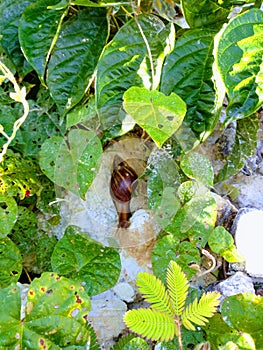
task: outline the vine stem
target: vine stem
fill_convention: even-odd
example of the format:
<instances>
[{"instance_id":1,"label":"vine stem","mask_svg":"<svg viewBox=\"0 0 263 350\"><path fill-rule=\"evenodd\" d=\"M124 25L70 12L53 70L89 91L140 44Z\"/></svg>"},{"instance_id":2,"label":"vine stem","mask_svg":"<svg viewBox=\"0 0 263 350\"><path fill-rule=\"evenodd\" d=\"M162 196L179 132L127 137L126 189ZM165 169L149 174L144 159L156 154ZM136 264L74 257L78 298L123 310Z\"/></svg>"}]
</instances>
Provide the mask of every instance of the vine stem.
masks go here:
<instances>
[{"instance_id":1,"label":"vine stem","mask_svg":"<svg viewBox=\"0 0 263 350\"><path fill-rule=\"evenodd\" d=\"M131 2L134 14L134 18L136 23L138 27L142 37L145 43L149 58L150 63L151 75L152 79L152 83L151 90L153 90L155 89L154 78L154 68L153 59L150 46L148 41L144 33L140 23L138 19L137 12L135 11L134 4ZM138 9L140 6L140 0L138 0Z\"/></svg>"},{"instance_id":2,"label":"vine stem","mask_svg":"<svg viewBox=\"0 0 263 350\"><path fill-rule=\"evenodd\" d=\"M29 105L26 99L26 90L24 86L21 90L17 83L15 78L11 71L0 61L0 68L4 75L0 77L1 82L2 82L6 79L8 79L13 85L15 92L10 92L10 97L17 102L18 102L22 103L24 110L23 116L16 120L13 126L12 134L9 137L4 131L4 129L2 125L0 125L0 134L2 134L7 140L7 142L3 145L2 150L0 154L0 164L3 160L3 158L6 153L9 146L16 136L17 132L26 119L29 113Z\"/></svg>"}]
</instances>

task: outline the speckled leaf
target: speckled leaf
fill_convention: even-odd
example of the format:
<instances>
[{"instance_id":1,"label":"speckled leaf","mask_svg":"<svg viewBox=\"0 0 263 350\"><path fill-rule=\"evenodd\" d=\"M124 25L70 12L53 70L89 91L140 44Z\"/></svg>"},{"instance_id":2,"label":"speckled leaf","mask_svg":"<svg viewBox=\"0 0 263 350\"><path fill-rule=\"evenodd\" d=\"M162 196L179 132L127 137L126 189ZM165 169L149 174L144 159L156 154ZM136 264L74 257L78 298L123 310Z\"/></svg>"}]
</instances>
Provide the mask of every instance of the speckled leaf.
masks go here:
<instances>
[{"instance_id":1,"label":"speckled leaf","mask_svg":"<svg viewBox=\"0 0 263 350\"><path fill-rule=\"evenodd\" d=\"M18 247L14 244L10 238L6 237L7 238L0 239L0 288L4 288L13 283L17 282L21 274L22 270L22 258Z\"/></svg>"},{"instance_id":2,"label":"speckled leaf","mask_svg":"<svg viewBox=\"0 0 263 350\"><path fill-rule=\"evenodd\" d=\"M222 1L204 0L205 1L187 0L182 0L181 2L184 16L187 22L191 28L203 27L207 26L208 27L220 28L225 21L226 21L230 11L231 5L227 8L222 6Z\"/></svg>"},{"instance_id":3,"label":"speckled leaf","mask_svg":"<svg viewBox=\"0 0 263 350\"><path fill-rule=\"evenodd\" d=\"M195 152L192 152L182 156L180 164L180 166L183 171L189 178L194 179L207 186L211 187L213 184L213 177L214 177L212 165L207 157L199 153Z\"/></svg>"},{"instance_id":4,"label":"speckled leaf","mask_svg":"<svg viewBox=\"0 0 263 350\"><path fill-rule=\"evenodd\" d=\"M162 149L157 149L151 153L148 163L149 172L147 184L148 198L148 204L149 208L154 210L156 218L161 227L165 229L177 212L180 204L177 194L178 189L181 181L179 173L179 169L173 158L166 152Z\"/></svg>"},{"instance_id":5,"label":"speckled leaf","mask_svg":"<svg viewBox=\"0 0 263 350\"><path fill-rule=\"evenodd\" d=\"M256 349L263 349L263 335L262 331L263 327L263 297L256 295L252 293L244 293L242 294L226 297L223 302L221 309L221 313L224 320L229 326L242 332L250 334L253 338L255 342Z\"/></svg>"},{"instance_id":6,"label":"speckled leaf","mask_svg":"<svg viewBox=\"0 0 263 350\"><path fill-rule=\"evenodd\" d=\"M122 134L134 127L134 121L128 119L122 108L122 98L125 91L132 86L143 86L149 89L153 84L156 89L159 83L162 66L164 58L170 51L173 46L174 40L174 28L170 23L165 27L164 23L156 16L152 15L142 15L138 17L142 30L148 41L151 51L155 70L154 75L154 83L152 80L147 50L145 43L135 20L131 20L122 26L111 42L105 48L98 64L96 84L96 102L99 115L103 129L107 134L107 136ZM126 126L122 131L122 122Z\"/></svg>"},{"instance_id":7,"label":"speckled leaf","mask_svg":"<svg viewBox=\"0 0 263 350\"><path fill-rule=\"evenodd\" d=\"M10 197L6 195L0 194L0 224L1 222L0 229L0 236L1 238L5 237L9 234L15 223L17 219L18 209L17 210L17 205L13 197Z\"/></svg>"},{"instance_id":8,"label":"speckled leaf","mask_svg":"<svg viewBox=\"0 0 263 350\"><path fill-rule=\"evenodd\" d=\"M48 7L56 4L58 0L39 0L26 8L19 22L19 39L21 47L25 56L28 61L36 71L41 81L44 82L45 72L48 61L49 61L51 52L55 42L57 40L61 20L66 14L69 9L65 8L58 10L48 8Z\"/></svg>"},{"instance_id":9,"label":"speckled leaf","mask_svg":"<svg viewBox=\"0 0 263 350\"><path fill-rule=\"evenodd\" d=\"M263 12L259 9L252 9L233 18L226 27L224 27L217 39L215 55L216 63L227 91L229 103L227 109L227 116L224 122L226 124L234 120L243 118L252 114L263 104L263 70L262 61L263 55L262 51L263 41Z\"/></svg>"},{"instance_id":10,"label":"speckled leaf","mask_svg":"<svg viewBox=\"0 0 263 350\"><path fill-rule=\"evenodd\" d=\"M195 269L191 268L190 263L194 263L200 266L200 255L199 251L195 246L189 242L182 242L177 238L171 235L167 235L161 239L156 242L152 255L152 261L153 271L155 275L159 278L165 283L166 279L166 269L172 259L179 264L183 271L186 275L189 280L197 273Z\"/></svg>"},{"instance_id":11,"label":"speckled leaf","mask_svg":"<svg viewBox=\"0 0 263 350\"><path fill-rule=\"evenodd\" d=\"M187 135L184 147L186 151L194 147L196 141L201 141L208 137L217 123L224 96L216 92L213 80L212 79L213 75L212 66L214 60L213 57L214 38L215 32L208 29L191 29L186 31L179 37L171 54L167 56L162 74L160 91L168 95L173 92L180 96L185 102L187 106L187 111L184 122L175 135L179 140L190 133L186 128L190 128L195 135L194 141Z\"/></svg>"},{"instance_id":12,"label":"speckled leaf","mask_svg":"<svg viewBox=\"0 0 263 350\"><path fill-rule=\"evenodd\" d=\"M145 88L135 87L131 87L125 92L123 97L124 101L124 108L128 114L130 114L137 124L141 126L151 137L159 147L170 137L172 136L182 123L186 110L186 106L184 102L180 97L173 93L167 96L158 91L150 91Z\"/></svg>"},{"instance_id":13,"label":"speckled leaf","mask_svg":"<svg viewBox=\"0 0 263 350\"><path fill-rule=\"evenodd\" d=\"M15 285L0 291L1 304L0 313L0 345L1 349L10 349L18 348L31 350L40 349L73 349L84 350L90 335L89 327L87 325L87 314L90 310L90 301L82 286L77 283L53 273L45 273L39 278L35 278L29 287L24 319L22 326L20 319L20 289Z\"/></svg>"},{"instance_id":14,"label":"speckled leaf","mask_svg":"<svg viewBox=\"0 0 263 350\"><path fill-rule=\"evenodd\" d=\"M64 115L81 100L85 92L92 82L97 64L100 56L108 37L108 23L106 10L101 8L85 8L70 17L66 22L62 24L60 33L48 65L47 84L51 94L58 107L61 114Z\"/></svg>"},{"instance_id":15,"label":"speckled leaf","mask_svg":"<svg viewBox=\"0 0 263 350\"><path fill-rule=\"evenodd\" d=\"M13 0L1 0L0 5L0 43L4 50L7 54L9 58L14 65L18 72L24 76L32 69L26 60L21 50L19 41L18 36L18 28L19 20L25 8L29 5L35 2L37 0L23 0L19 1Z\"/></svg>"},{"instance_id":16,"label":"speckled leaf","mask_svg":"<svg viewBox=\"0 0 263 350\"><path fill-rule=\"evenodd\" d=\"M214 228L217 214L217 207L216 202L210 192L202 184L198 183L192 182L192 188L187 195L182 196L181 192L181 188L179 188L179 197L183 198L187 201L182 203L181 207L171 222L165 229L168 232L181 239L185 239L187 238L199 248L204 247L208 240L209 236Z\"/></svg>"},{"instance_id":17,"label":"speckled leaf","mask_svg":"<svg viewBox=\"0 0 263 350\"><path fill-rule=\"evenodd\" d=\"M233 349L246 350L256 350L255 345L253 339L249 334L241 332L228 326L223 320L221 314L218 313L209 319L209 323L205 326L206 338L212 346L212 350L216 350L220 348L219 347L223 349L225 344L230 343L236 347Z\"/></svg>"},{"instance_id":18,"label":"speckled leaf","mask_svg":"<svg viewBox=\"0 0 263 350\"><path fill-rule=\"evenodd\" d=\"M68 135L67 140L59 136L55 136L45 141L40 152L40 165L43 172L54 182L58 185L63 187L82 197L84 197L96 174L96 170L98 169L102 153L102 147L99 138L93 133L89 131L80 129L72 129Z\"/></svg>"},{"instance_id":19,"label":"speckled leaf","mask_svg":"<svg viewBox=\"0 0 263 350\"><path fill-rule=\"evenodd\" d=\"M236 174L244 165L246 159L254 154L257 144L257 133L259 126L258 116L255 114L251 115L251 116L241 120L238 120L237 123L235 139L231 154L230 154L225 165L219 172L215 177L215 183L223 181Z\"/></svg>"},{"instance_id":20,"label":"speckled leaf","mask_svg":"<svg viewBox=\"0 0 263 350\"><path fill-rule=\"evenodd\" d=\"M119 254L113 248L105 247L87 236L85 238L79 229L71 226L67 230L65 234L55 247L51 261L53 269L60 274L69 276L82 283L83 282L85 289L89 295L96 295L112 287L118 280L121 267Z\"/></svg>"},{"instance_id":21,"label":"speckled leaf","mask_svg":"<svg viewBox=\"0 0 263 350\"><path fill-rule=\"evenodd\" d=\"M231 263L236 262L240 262L244 261L244 259L238 252L234 243L234 240L232 236L225 228L221 226L217 226L212 232L210 236L209 237L208 243L210 247L215 253L220 255L227 261Z\"/></svg>"}]
</instances>

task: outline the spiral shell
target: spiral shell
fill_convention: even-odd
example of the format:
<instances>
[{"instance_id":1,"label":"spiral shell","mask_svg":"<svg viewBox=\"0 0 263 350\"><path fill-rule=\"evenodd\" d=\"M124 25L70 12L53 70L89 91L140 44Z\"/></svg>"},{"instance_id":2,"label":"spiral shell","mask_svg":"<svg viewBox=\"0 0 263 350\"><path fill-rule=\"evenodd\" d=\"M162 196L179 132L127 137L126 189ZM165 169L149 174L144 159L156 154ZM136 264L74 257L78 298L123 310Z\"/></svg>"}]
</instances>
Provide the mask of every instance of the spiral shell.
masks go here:
<instances>
[{"instance_id":1,"label":"spiral shell","mask_svg":"<svg viewBox=\"0 0 263 350\"><path fill-rule=\"evenodd\" d=\"M132 196L132 192L134 188L134 182L138 177L136 173L128 164L128 163L123 160L118 156L115 156L113 166L113 170L110 183L110 190L111 196L114 202L119 218L119 223L118 227L122 227L127 228L129 225L129 219L131 216L130 205L130 201Z\"/></svg>"},{"instance_id":2,"label":"spiral shell","mask_svg":"<svg viewBox=\"0 0 263 350\"><path fill-rule=\"evenodd\" d=\"M118 200L122 202L126 202L131 200L133 185L134 182L138 177L135 171L124 161L119 157L115 156L114 162L114 166L111 178L111 193L113 198ZM116 162L120 162L118 163L116 165Z\"/></svg>"}]
</instances>

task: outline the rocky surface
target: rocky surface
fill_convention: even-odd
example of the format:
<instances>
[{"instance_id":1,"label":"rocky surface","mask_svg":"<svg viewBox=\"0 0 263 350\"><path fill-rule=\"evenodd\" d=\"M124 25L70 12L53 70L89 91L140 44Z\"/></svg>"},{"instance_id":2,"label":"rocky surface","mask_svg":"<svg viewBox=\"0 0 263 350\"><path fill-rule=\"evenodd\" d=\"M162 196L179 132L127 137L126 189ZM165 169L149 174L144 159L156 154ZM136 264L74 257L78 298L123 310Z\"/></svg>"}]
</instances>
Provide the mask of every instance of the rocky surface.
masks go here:
<instances>
[{"instance_id":1,"label":"rocky surface","mask_svg":"<svg viewBox=\"0 0 263 350\"><path fill-rule=\"evenodd\" d=\"M122 270L117 284L110 290L92 298L92 310L89 316L104 349L109 349L118 335L124 332L125 326L122 320L128 307L137 305L140 299L135 283L138 272L142 271L151 272L151 253L160 230L151 212L147 208L147 195L146 182L140 178L131 206L133 213L129 229L117 229L117 213L109 192L109 180L111 175L114 156L117 154L129 163L137 171L138 175L142 174L148 157L153 147L152 143L148 143L138 138L125 138L119 142L113 143L105 150L100 170L88 192L85 201L70 195L65 196L62 207L63 220L60 228L60 232L69 224L77 225L91 237L105 245L117 248L120 254L122 266ZM237 248L246 258L246 266L232 266L233 275L218 283L216 288L221 292L223 297L244 292L255 292L254 286L255 278L263 277L263 256L260 251L263 245L263 236L262 232L263 222L263 164L262 160L263 148L263 132L260 128L258 146L254 156L249 158L242 170L223 185L216 186L213 190L217 205L217 225L223 226L235 236ZM235 131L235 123L231 123L223 133L218 128L211 136L198 150L209 157L216 173L223 165L218 153L227 156L232 148ZM211 273L204 276L203 286L217 283L215 276ZM200 279L196 283L200 285Z\"/></svg>"}]
</instances>

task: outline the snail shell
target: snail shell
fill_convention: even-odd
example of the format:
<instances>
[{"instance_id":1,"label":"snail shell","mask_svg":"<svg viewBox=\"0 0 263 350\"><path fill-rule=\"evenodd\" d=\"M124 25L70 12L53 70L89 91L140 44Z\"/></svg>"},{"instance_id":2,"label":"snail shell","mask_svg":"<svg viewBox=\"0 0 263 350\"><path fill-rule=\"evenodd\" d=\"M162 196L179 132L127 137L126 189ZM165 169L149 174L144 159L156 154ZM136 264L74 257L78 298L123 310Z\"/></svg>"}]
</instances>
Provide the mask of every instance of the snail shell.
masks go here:
<instances>
[{"instance_id":1,"label":"snail shell","mask_svg":"<svg viewBox=\"0 0 263 350\"><path fill-rule=\"evenodd\" d=\"M111 177L110 186L110 190L111 196L115 205L119 218L119 222L118 227L122 227L127 228L129 225L129 218L131 217L130 202L135 185L135 181L138 177L135 171L128 164L128 163L123 160L118 156L115 156L113 164L113 169Z\"/></svg>"}]
</instances>

